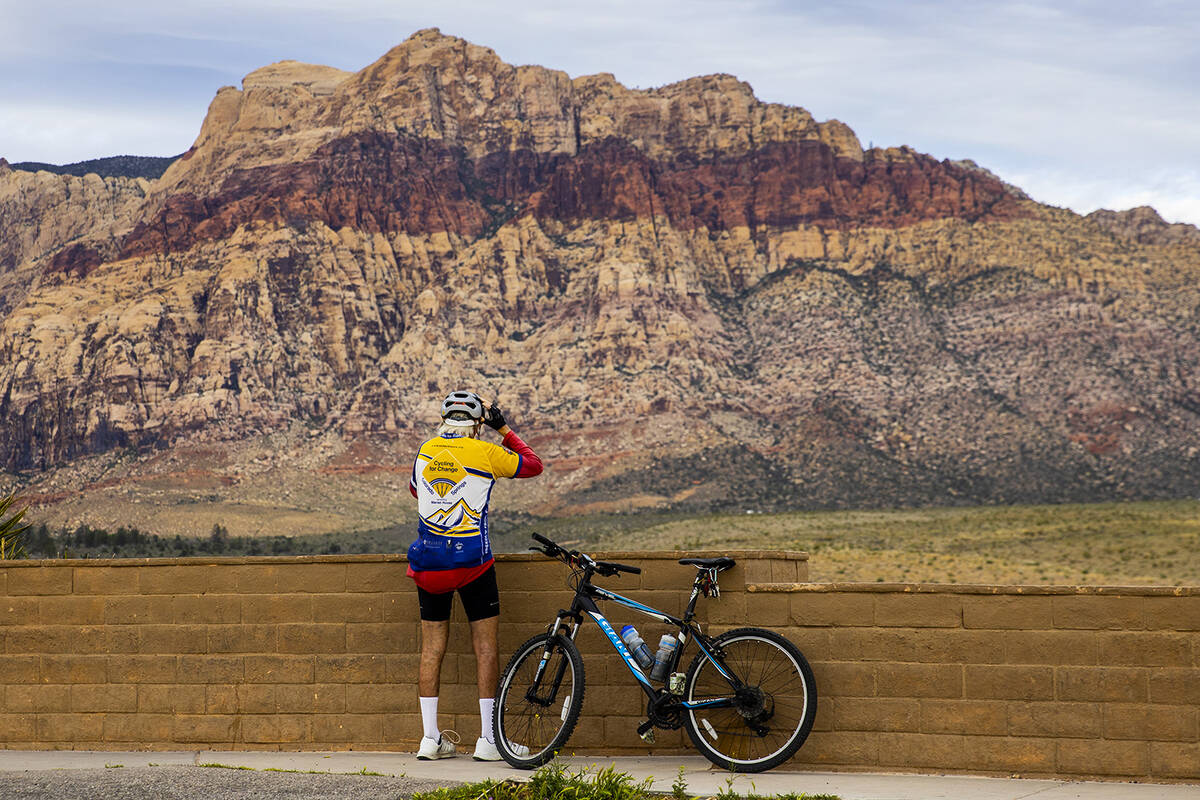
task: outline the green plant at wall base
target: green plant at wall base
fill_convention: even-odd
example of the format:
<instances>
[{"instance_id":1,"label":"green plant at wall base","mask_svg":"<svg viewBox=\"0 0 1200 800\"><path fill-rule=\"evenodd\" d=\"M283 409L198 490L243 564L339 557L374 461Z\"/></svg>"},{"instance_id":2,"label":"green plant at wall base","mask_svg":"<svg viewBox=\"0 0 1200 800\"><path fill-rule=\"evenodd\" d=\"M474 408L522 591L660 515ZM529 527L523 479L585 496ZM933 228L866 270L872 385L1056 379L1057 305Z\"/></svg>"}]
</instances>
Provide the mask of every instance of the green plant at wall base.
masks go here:
<instances>
[{"instance_id":1,"label":"green plant at wall base","mask_svg":"<svg viewBox=\"0 0 1200 800\"><path fill-rule=\"evenodd\" d=\"M0 499L0 560L16 559L25 558L27 553L24 543L24 539L31 526L27 524L22 525L21 522L27 510L27 507L15 512L10 515L10 511L19 499L15 493L10 493L4 497Z\"/></svg>"},{"instance_id":2,"label":"green plant at wall base","mask_svg":"<svg viewBox=\"0 0 1200 800\"><path fill-rule=\"evenodd\" d=\"M743 795L732 787L735 780L731 777L726 779L726 786L722 789L718 789L715 800L841 800L840 796L828 794L786 793L775 795L760 795L756 793L756 788L752 782L750 792Z\"/></svg>"},{"instance_id":3,"label":"green plant at wall base","mask_svg":"<svg viewBox=\"0 0 1200 800\"><path fill-rule=\"evenodd\" d=\"M691 798L681 769L669 795L651 790L652 778L638 782L628 774L619 772L610 766L591 774L587 768L571 774L560 762L554 762L534 772L528 782L521 783L514 780L477 782L442 788L429 792L413 794L413 800L663 800L665 796L675 800ZM725 789L716 795L721 800L768 800L767 797L751 794L743 797L734 790L731 779ZM778 796L777 800L841 800L835 795L811 795L790 793Z\"/></svg>"},{"instance_id":4,"label":"green plant at wall base","mask_svg":"<svg viewBox=\"0 0 1200 800\"><path fill-rule=\"evenodd\" d=\"M638 783L628 774L618 772L611 766L589 775L587 768L570 774L564 764L553 762L534 772L528 782L520 783L512 780L500 781L487 781L437 789L431 792L414 794L413 800L652 800L658 800L659 795L650 791L650 779Z\"/></svg>"},{"instance_id":5,"label":"green plant at wall base","mask_svg":"<svg viewBox=\"0 0 1200 800\"><path fill-rule=\"evenodd\" d=\"M680 766L676 777L671 786L671 795L674 800L689 800L690 796L687 791L688 787L685 777L685 768Z\"/></svg>"}]
</instances>

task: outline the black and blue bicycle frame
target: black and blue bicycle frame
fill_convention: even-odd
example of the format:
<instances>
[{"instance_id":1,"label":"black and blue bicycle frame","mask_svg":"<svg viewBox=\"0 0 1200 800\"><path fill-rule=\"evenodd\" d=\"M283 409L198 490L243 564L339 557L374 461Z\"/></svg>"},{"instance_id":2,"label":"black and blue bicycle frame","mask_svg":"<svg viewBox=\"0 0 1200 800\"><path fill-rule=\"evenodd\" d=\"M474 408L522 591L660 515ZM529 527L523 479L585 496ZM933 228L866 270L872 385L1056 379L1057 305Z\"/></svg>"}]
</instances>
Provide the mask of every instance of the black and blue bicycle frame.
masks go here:
<instances>
[{"instance_id":1,"label":"black and blue bicycle frame","mask_svg":"<svg viewBox=\"0 0 1200 800\"><path fill-rule=\"evenodd\" d=\"M682 619L592 584L588 575L580 583L570 610L560 610L552 630L575 640L584 613L590 617L606 636L649 699L653 700L661 696L666 689L656 689L647 675L595 602L597 598L611 601L679 629L679 643L673 654L669 674L673 672L680 659L689 634L718 671L730 684L731 696L698 700L680 700L679 705L684 709L727 707L734 704L733 692L742 687L742 682L728 669L720 652L713 644L692 622L700 584L699 576L694 585L687 609ZM534 687L539 686L546 660L544 657L534 682ZM575 622L569 628L564 620ZM555 679L555 691L561 676Z\"/></svg>"}]
</instances>

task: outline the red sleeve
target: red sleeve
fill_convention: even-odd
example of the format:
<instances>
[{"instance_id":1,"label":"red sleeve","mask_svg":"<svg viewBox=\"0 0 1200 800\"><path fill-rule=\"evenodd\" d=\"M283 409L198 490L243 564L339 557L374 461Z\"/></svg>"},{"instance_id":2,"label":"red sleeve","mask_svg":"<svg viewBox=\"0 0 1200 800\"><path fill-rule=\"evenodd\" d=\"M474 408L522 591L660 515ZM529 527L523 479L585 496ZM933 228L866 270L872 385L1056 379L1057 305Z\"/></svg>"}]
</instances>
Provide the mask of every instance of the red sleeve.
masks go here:
<instances>
[{"instance_id":1,"label":"red sleeve","mask_svg":"<svg viewBox=\"0 0 1200 800\"><path fill-rule=\"evenodd\" d=\"M519 466L514 478L525 478L537 476L543 471L543 465L541 460L527 444L522 441L516 433L510 430L501 441L504 447L516 453L519 457Z\"/></svg>"}]
</instances>

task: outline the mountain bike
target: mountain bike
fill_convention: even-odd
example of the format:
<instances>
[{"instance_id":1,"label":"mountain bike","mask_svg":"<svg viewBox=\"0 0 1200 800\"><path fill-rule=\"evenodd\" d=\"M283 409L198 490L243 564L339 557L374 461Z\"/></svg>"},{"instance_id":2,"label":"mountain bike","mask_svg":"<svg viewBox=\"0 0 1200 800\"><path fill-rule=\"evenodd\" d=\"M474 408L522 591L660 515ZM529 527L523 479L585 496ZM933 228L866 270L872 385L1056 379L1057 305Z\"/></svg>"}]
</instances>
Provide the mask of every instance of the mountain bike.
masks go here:
<instances>
[{"instance_id":1,"label":"mountain bike","mask_svg":"<svg viewBox=\"0 0 1200 800\"><path fill-rule=\"evenodd\" d=\"M712 637L705 635L693 618L699 596L719 598L718 573L736 565L732 557L680 559L679 564L696 566L697 573L685 613L680 619L594 584L592 578L641 573L638 567L596 560L576 550L569 551L541 535L532 534L537 545L530 548L565 563L572 570L568 585L576 592L570 608L560 610L546 632L530 638L517 649L500 676L493 719L494 740L503 758L513 767L531 769L549 761L566 745L580 717L585 691L584 663L575 641L585 617L593 619L615 649L645 695L647 718L636 730L645 741L654 742L654 728L676 730L683 726L697 749L716 766L736 772L760 772L780 765L796 752L810 733L816 712L817 694L812 670L797 646L775 632L753 627L736 628ZM663 686L656 686L597 605L597 600L611 601L677 629L677 640ZM686 646L694 641L698 650L686 672L677 672Z\"/></svg>"}]
</instances>

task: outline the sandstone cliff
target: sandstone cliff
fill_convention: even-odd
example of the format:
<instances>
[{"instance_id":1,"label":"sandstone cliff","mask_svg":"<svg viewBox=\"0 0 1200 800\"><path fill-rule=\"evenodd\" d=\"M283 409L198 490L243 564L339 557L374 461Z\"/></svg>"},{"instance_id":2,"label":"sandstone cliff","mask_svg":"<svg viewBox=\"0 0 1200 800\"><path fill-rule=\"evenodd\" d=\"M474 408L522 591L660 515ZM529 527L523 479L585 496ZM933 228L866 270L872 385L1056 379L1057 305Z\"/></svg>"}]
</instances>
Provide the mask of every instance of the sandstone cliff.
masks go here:
<instances>
[{"instance_id":1,"label":"sandstone cliff","mask_svg":"<svg viewBox=\"0 0 1200 800\"><path fill-rule=\"evenodd\" d=\"M1200 478L1200 246L1189 233L1139 218L1076 215L1037 204L973 163L941 161L905 148L863 150L848 126L756 99L747 84L720 74L637 92L604 75L575 78L541 67L505 65L490 49L422 30L358 74L283 61L218 92L195 145L154 183L0 171L0 458L62 519L95 518L102 505L115 521L196 529L195 502L221 503L226 524L247 508L268 509L297 529L376 524L401 513L410 449L434 421L437 398L462 385L497 395L550 464L548 476L509 501L533 514L663 505L750 508L1185 496Z\"/></svg>"}]
</instances>

